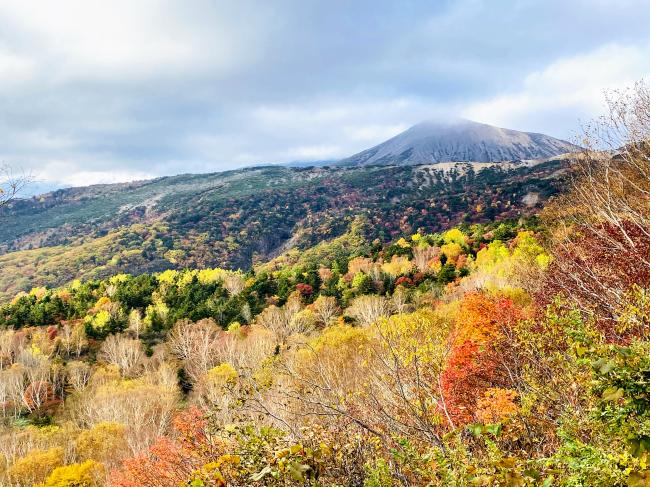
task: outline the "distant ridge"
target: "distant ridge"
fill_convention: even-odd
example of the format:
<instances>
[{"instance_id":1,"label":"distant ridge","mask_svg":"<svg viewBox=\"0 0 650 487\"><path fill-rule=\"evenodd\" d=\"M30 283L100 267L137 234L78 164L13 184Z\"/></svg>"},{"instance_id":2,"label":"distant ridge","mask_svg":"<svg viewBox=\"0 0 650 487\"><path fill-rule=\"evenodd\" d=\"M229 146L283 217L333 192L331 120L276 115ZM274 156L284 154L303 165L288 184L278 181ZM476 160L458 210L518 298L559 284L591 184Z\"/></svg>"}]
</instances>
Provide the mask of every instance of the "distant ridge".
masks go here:
<instances>
[{"instance_id":1,"label":"distant ridge","mask_svg":"<svg viewBox=\"0 0 650 487\"><path fill-rule=\"evenodd\" d=\"M379 165L404 165L427 164L442 162L490 162L511 161L546 158L578 150L574 144L542 134L524 132L497 127L464 119L449 122L429 121L419 123L385 142L340 161L336 164L348 166Z\"/></svg>"}]
</instances>

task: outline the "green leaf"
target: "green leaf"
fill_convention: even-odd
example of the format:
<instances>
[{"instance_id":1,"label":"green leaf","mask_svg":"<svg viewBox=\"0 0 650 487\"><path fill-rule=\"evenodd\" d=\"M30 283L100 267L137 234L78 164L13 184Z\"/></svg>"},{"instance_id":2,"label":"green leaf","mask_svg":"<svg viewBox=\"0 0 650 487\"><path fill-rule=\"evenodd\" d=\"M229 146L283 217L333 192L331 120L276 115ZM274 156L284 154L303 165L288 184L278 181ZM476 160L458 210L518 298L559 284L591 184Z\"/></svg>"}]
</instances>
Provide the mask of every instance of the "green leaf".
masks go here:
<instances>
[{"instance_id":1,"label":"green leaf","mask_svg":"<svg viewBox=\"0 0 650 487\"><path fill-rule=\"evenodd\" d=\"M485 431L493 435L494 436L499 436L501 432L502 428L502 424L500 423L496 423L494 424L486 425L485 427Z\"/></svg>"},{"instance_id":2,"label":"green leaf","mask_svg":"<svg viewBox=\"0 0 650 487\"><path fill-rule=\"evenodd\" d=\"M629 348L631 347L620 347L616 349L617 352L624 357L629 357L633 355L633 351Z\"/></svg>"},{"instance_id":3,"label":"green leaf","mask_svg":"<svg viewBox=\"0 0 650 487\"><path fill-rule=\"evenodd\" d=\"M302 444L295 444L297 445L292 445L289 449L290 453L293 454L299 453L303 448Z\"/></svg>"},{"instance_id":4,"label":"green leaf","mask_svg":"<svg viewBox=\"0 0 650 487\"><path fill-rule=\"evenodd\" d=\"M604 358L600 358L592 363L592 367L596 370L598 370L606 363L606 359Z\"/></svg>"},{"instance_id":5,"label":"green leaf","mask_svg":"<svg viewBox=\"0 0 650 487\"><path fill-rule=\"evenodd\" d=\"M624 389L613 387L608 387L603 393L601 398L605 401L616 401L623 397L624 393Z\"/></svg>"},{"instance_id":6,"label":"green leaf","mask_svg":"<svg viewBox=\"0 0 650 487\"><path fill-rule=\"evenodd\" d=\"M576 345L575 350L576 354L578 357L582 357L588 350L588 348L582 345Z\"/></svg>"},{"instance_id":7,"label":"green leaf","mask_svg":"<svg viewBox=\"0 0 650 487\"><path fill-rule=\"evenodd\" d=\"M528 477L538 480L541 478L540 472L536 470L531 469L527 469L522 473Z\"/></svg>"},{"instance_id":8,"label":"green leaf","mask_svg":"<svg viewBox=\"0 0 650 487\"><path fill-rule=\"evenodd\" d=\"M476 437L480 437L483 433L484 429L483 425L479 424L471 424L466 427L469 432Z\"/></svg>"},{"instance_id":9,"label":"green leaf","mask_svg":"<svg viewBox=\"0 0 650 487\"><path fill-rule=\"evenodd\" d=\"M645 452L650 452L650 438L646 437L640 438L633 438L629 440L630 448L630 452L633 456L637 457L641 457Z\"/></svg>"}]
</instances>

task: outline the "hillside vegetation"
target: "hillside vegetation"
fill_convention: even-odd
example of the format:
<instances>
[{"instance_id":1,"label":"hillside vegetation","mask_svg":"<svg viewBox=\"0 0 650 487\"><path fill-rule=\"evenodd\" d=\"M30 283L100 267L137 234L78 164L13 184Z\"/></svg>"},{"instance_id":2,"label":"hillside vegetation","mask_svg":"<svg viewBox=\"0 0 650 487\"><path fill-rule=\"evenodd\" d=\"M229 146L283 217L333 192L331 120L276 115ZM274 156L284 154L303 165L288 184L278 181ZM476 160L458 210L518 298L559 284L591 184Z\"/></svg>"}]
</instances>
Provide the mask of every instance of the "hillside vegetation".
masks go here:
<instances>
[{"instance_id":1,"label":"hillside vegetation","mask_svg":"<svg viewBox=\"0 0 650 487\"><path fill-rule=\"evenodd\" d=\"M495 218L515 218L538 211L549 196L556 193L562 182L556 178L567 163L556 159L530 167L506 164L474 170L474 165L461 164L442 170L435 166L346 168L309 168L263 167L206 175L187 175L135 183L62 190L29 200L17 200L0 211L0 266L8 271L0 274L0 300L38 286L60 286L76 278L84 279L106 277L118 273L138 273L197 267L218 267L247 270L291 248L306 249L324 240L342 235L356 216L364 215L369 222L367 237L387 242L401 235L419 231L434 232L465 222L487 222Z\"/></svg>"},{"instance_id":2,"label":"hillside vegetation","mask_svg":"<svg viewBox=\"0 0 650 487\"><path fill-rule=\"evenodd\" d=\"M36 287L14 297L0 308L0 482L14 486L116 486L120 487L283 486L645 486L650 484L650 177L650 94L641 84L631 97L613 101L611 123L595 127L594 134L610 134L612 139L594 139L577 161L567 191L549 201L539 217L450 226L440 231L409 231L374 239L377 217L368 212L353 216L341 232L302 251L291 249L247 271L207 267L77 280L57 288ZM616 142L617 155L592 150Z\"/></svg>"}]
</instances>

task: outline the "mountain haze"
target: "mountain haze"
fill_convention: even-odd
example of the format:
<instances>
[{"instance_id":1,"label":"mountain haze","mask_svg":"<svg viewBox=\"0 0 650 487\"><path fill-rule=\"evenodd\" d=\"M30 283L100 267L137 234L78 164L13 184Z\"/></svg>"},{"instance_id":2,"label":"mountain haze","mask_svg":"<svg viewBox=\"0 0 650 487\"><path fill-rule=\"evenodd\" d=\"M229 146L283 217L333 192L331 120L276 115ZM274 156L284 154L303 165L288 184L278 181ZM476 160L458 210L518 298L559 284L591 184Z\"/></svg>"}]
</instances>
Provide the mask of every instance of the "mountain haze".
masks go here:
<instances>
[{"instance_id":1,"label":"mountain haze","mask_svg":"<svg viewBox=\"0 0 650 487\"><path fill-rule=\"evenodd\" d=\"M577 146L565 141L542 134L517 131L462 119L450 122L426 121L418 124L390 139L378 145L340 161L340 165L352 166L371 165L411 165L444 162L488 162L513 161L546 158L577 150Z\"/></svg>"}]
</instances>

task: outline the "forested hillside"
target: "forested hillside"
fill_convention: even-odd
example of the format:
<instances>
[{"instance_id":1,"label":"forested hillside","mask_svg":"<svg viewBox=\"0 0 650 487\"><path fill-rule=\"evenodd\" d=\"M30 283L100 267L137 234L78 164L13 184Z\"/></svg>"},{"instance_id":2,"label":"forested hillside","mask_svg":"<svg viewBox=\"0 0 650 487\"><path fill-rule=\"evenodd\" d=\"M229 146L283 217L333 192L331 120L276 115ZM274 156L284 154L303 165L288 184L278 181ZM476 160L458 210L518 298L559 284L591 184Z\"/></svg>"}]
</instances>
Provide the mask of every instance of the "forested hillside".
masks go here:
<instances>
[{"instance_id":1,"label":"forested hillside","mask_svg":"<svg viewBox=\"0 0 650 487\"><path fill-rule=\"evenodd\" d=\"M572 174L563 193L551 199L537 216L449 226L441 231L427 231L411 221L419 199L410 200L403 217L409 231L385 230L380 204L353 216L336 235L301 250L292 248L246 271L208 267L135 274L115 273L105 278L73 280L67 285L18 293L0 308L0 483L12 486L67 487L288 486L645 486L650 484L650 177L650 93L640 84L633 97L612 101L612 120L588 133L586 150L572 162ZM487 196L477 191L472 204L488 204ZM616 142L616 154L594 150ZM518 186L505 176L500 188Z\"/></svg>"},{"instance_id":2,"label":"forested hillside","mask_svg":"<svg viewBox=\"0 0 650 487\"><path fill-rule=\"evenodd\" d=\"M89 279L106 277L118 273L139 273L207 266L246 270L293 247L305 249L323 240L342 235L356 216L363 215L368 222L366 238L387 242L401 235L419 231L434 232L465 222L487 222L495 218L515 218L537 212L547 198L558 191L566 160L551 160L529 167L522 164L501 163L492 165L455 164L438 166L343 168L308 168L264 167L204 175L186 175L135 183L62 190L35 198L18 200L0 210L0 264L4 271L0 277L0 299L37 286L59 286L78 278Z\"/></svg>"}]
</instances>

